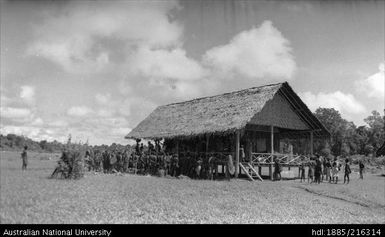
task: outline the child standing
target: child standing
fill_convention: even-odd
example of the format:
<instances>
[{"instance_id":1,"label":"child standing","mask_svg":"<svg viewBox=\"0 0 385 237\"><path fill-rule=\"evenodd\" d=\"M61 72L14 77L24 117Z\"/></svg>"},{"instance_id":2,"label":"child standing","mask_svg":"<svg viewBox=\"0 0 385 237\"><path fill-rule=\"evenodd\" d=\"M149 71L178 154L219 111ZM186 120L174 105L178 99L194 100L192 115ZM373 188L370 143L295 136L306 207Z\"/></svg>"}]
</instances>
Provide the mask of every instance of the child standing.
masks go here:
<instances>
[{"instance_id":1,"label":"child standing","mask_svg":"<svg viewBox=\"0 0 385 237\"><path fill-rule=\"evenodd\" d=\"M332 180L336 185L338 182L338 175L339 169L337 161L337 158L335 158L333 163L332 166Z\"/></svg>"}]
</instances>

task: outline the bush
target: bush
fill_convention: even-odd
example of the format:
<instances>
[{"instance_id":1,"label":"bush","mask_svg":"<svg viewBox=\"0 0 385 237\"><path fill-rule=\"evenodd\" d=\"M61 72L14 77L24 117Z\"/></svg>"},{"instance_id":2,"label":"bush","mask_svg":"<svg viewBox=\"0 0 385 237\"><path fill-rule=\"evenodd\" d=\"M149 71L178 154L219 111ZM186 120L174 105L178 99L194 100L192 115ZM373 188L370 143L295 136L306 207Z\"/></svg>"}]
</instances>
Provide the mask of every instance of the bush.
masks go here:
<instances>
[{"instance_id":1,"label":"bush","mask_svg":"<svg viewBox=\"0 0 385 237\"><path fill-rule=\"evenodd\" d=\"M365 146L364 151L366 156L370 155L368 154L373 154L374 150L374 147L373 146L368 144L368 145Z\"/></svg>"},{"instance_id":2,"label":"bush","mask_svg":"<svg viewBox=\"0 0 385 237\"><path fill-rule=\"evenodd\" d=\"M71 149L73 150L68 150L63 152L58 163L58 165L55 169L55 170L51 176L52 178L56 178L60 175L66 179L79 179L83 177L84 177L84 152L79 151L81 150L77 150Z\"/></svg>"},{"instance_id":3,"label":"bush","mask_svg":"<svg viewBox=\"0 0 385 237\"><path fill-rule=\"evenodd\" d=\"M70 178L75 179L79 179L83 177L84 177L84 156L81 152L76 150L72 150L71 152L70 150L70 156L72 160L72 169L69 175Z\"/></svg>"}]
</instances>

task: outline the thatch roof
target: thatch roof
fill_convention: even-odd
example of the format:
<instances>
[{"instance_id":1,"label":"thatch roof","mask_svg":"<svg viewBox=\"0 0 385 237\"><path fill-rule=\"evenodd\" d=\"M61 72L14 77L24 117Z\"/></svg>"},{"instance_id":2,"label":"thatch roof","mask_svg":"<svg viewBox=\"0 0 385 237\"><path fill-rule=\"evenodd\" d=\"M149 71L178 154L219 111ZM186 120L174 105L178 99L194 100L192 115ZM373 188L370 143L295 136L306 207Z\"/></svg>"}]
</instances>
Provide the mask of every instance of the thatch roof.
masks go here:
<instances>
[{"instance_id":1,"label":"thatch roof","mask_svg":"<svg viewBox=\"0 0 385 237\"><path fill-rule=\"evenodd\" d=\"M263 125L284 126L289 129L306 130L314 130L316 136L331 136L325 128L300 99L286 82L281 83L251 88L215 96L200 98L179 103L175 103L157 107L148 117L138 124L125 138L142 138L149 139L162 138L185 137L207 134L232 132L243 128L252 121L265 121ZM291 111L297 115L278 120L268 118L275 118L274 114L262 112L269 110L264 108L274 104L273 102L278 96L291 108ZM287 120L285 124L281 122Z\"/></svg>"}]
</instances>

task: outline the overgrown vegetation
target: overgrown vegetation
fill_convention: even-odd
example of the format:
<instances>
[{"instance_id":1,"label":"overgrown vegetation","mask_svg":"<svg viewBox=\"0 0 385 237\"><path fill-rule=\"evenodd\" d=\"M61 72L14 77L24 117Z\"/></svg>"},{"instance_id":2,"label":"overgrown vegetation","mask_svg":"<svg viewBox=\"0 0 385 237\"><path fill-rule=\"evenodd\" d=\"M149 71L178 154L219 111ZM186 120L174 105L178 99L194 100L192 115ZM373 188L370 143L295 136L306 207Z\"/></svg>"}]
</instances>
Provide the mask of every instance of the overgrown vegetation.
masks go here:
<instances>
[{"instance_id":1,"label":"overgrown vegetation","mask_svg":"<svg viewBox=\"0 0 385 237\"><path fill-rule=\"evenodd\" d=\"M357 127L355 124L344 119L338 111L332 108L318 108L315 112L315 116L324 124L331 134L331 138L330 142L319 142L315 144L315 150L325 156L329 155L342 156L354 155L358 154L367 156L372 154L381 147L385 140L385 132L384 128L385 124L385 118L381 116L379 112L373 110L371 115L364 119L364 121L367 125Z\"/></svg>"}]
</instances>

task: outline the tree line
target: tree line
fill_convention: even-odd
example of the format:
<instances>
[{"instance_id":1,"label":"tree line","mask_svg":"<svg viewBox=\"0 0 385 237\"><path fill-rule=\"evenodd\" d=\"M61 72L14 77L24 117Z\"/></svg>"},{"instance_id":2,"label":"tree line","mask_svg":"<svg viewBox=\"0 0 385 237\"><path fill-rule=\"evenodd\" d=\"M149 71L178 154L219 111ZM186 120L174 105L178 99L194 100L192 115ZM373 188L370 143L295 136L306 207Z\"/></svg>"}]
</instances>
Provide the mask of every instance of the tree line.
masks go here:
<instances>
[{"instance_id":1,"label":"tree line","mask_svg":"<svg viewBox=\"0 0 385 237\"><path fill-rule=\"evenodd\" d=\"M315 144L315 151L325 156L329 155L338 156L345 156L358 154L367 156L374 153L378 149L381 147L385 140L385 116L381 116L378 111L372 111L371 115L370 115L364 119L365 125L357 126L352 122L350 122L343 118L339 112L333 108L319 108L315 111L314 115L321 121L331 134L331 140L319 142Z\"/></svg>"},{"instance_id":2,"label":"tree line","mask_svg":"<svg viewBox=\"0 0 385 237\"><path fill-rule=\"evenodd\" d=\"M24 146L28 146L28 150L32 151L41 152L62 152L66 148L68 148L68 144L79 149L85 150L92 147L92 148L104 150L109 149L116 149L120 150L130 145L124 146L120 144L113 143L110 145L100 145L90 146L87 141L86 143L78 142L71 142L71 136L70 134L66 143L62 143L56 140L52 141L43 140L39 141L35 141L27 137L19 135L13 134L8 134L6 135L0 134L0 150L13 150L17 151L22 150Z\"/></svg>"}]
</instances>

